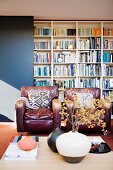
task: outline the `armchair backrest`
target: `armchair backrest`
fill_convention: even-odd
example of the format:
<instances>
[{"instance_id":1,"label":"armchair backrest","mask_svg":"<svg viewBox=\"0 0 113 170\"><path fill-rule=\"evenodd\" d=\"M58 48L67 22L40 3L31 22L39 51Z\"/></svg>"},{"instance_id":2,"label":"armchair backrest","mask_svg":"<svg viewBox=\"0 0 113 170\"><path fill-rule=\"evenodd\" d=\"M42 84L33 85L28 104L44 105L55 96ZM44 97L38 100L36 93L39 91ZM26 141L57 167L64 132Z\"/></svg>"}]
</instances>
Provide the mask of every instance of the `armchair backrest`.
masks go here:
<instances>
[{"instance_id":1,"label":"armchair backrest","mask_svg":"<svg viewBox=\"0 0 113 170\"><path fill-rule=\"evenodd\" d=\"M21 89L21 97L27 97L28 99L28 92L30 92L32 90L40 92L48 92L49 90L50 96L49 101L51 106L51 104L53 99L58 98L59 92L58 91L58 87L56 86L22 86Z\"/></svg>"},{"instance_id":2,"label":"armchair backrest","mask_svg":"<svg viewBox=\"0 0 113 170\"><path fill-rule=\"evenodd\" d=\"M100 99L100 88L71 88L72 91L73 89L74 92L87 93L91 93L93 96L93 98ZM67 95L67 91L70 90L70 88L66 88L64 94L66 97Z\"/></svg>"}]
</instances>

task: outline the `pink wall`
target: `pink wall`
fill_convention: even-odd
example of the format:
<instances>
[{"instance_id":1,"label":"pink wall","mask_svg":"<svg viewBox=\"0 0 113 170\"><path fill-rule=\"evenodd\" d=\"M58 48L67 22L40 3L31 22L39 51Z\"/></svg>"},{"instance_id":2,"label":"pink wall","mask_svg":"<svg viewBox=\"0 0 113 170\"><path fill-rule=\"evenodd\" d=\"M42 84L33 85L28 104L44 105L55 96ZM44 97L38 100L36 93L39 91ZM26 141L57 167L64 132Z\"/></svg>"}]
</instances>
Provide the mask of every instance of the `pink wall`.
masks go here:
<instances>
[{"instance_id":1,"label":"pink wall","mask_svg":"<svg viewBox=\"0 0 113 170\"><path fill-rule=\"evenodd\" d=\"M3 0L1 1L0 2L0 15L17 15L36 16L37 18L44 19L72 19L85 20L83 19L90 20L112 20L113 18L113 0L9 0Z\"/></svg>"}]
</instances>

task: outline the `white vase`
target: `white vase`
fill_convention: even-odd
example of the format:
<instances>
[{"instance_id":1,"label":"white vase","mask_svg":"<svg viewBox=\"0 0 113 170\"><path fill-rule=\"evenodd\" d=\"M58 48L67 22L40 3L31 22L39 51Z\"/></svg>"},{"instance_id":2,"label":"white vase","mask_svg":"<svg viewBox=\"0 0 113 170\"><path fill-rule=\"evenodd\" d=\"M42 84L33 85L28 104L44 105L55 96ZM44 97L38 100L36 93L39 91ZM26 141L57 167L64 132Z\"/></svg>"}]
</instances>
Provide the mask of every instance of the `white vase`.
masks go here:
<instances>
[{"instance_id":1,"label":"white vase","mask_svg":"<svg viewBox=\"0 0 113 170\"><path fill-rule=\"evenodd\" d=\"M58 151L60 155L62 155L65 161L71 163L77 163L81 161L89 152L91 147L91 142L87 136L78 132L73 132L71 131L60 135L57 139L56 142L56 146Z\"/></svg>"}]
</instances>

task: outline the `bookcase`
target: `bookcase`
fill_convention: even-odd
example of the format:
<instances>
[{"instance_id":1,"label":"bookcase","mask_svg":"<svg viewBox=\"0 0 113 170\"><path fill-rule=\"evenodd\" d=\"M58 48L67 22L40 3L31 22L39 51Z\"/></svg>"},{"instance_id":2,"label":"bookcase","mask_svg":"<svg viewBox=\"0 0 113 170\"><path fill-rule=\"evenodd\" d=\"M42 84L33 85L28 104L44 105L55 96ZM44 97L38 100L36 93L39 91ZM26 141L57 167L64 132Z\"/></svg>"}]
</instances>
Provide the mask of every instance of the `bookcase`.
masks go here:
<instances>
[{"instance_id":1,"label":"bookcase","mask_svg":"<svg viewBox=\"0 0 113 170\"><path fill-rule=\"evenodd\" d=\"M113 101L113 21L53 21L42 21L34 21L34 55L33 60L34 58L34 73L33 77L34 85L41 86L45 85L47 86L57 84L59 88L59 90L63 90L65 88L81 87L84 88L99 87L101 90L101 97L111 98Z\"/></svg>"}]
</instances>

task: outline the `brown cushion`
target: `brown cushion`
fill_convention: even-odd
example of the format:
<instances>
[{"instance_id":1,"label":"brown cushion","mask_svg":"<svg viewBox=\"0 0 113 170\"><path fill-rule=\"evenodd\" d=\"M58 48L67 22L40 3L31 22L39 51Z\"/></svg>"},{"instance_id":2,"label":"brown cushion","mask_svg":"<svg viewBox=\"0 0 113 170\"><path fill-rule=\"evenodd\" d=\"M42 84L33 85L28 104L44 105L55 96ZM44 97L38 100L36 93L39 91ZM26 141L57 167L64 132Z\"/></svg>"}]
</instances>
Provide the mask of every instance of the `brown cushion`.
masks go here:
<instances>
[{"instance_id":1,"label":"brown cushion","mask_svg":"<svg viewBox=\"0 0 113 170\"><path fill-rule=\"evenodd\" d=\"M53 119L53 113L50 109L46 108L41 108L37 109L30 109L26 110L24 117L26 120L31 119L29 120L34 119Z\"/></svg>"}]
</instances>

